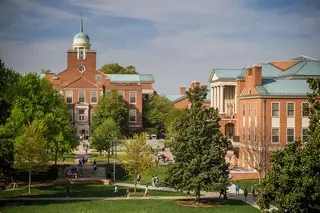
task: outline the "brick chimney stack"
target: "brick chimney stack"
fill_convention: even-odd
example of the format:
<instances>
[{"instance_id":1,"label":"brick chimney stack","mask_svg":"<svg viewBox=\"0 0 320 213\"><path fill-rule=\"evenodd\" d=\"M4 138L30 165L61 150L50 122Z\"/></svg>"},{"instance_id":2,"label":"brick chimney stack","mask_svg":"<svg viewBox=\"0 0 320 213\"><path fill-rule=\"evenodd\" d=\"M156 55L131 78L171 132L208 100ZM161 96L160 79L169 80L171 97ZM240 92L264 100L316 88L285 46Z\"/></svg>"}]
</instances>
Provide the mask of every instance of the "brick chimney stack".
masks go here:
<instances>
[{"instance_id":1,"label":"brick chimney stack","mask_svg":"<svg viewBox=\"0 0 320 213\"><path fill-rule=\"evenodd\" d=\"M252 85L255 86L261 86L262 84L262 68L261 64L253 64L252 67Z\"/></svg>"},{"instance_id":2,"label":"brick chimney stack","mask_svg":"<svg viewBox=\"0 0 320 213\"><path fill-rule=\"evenodd\" d=\"M186 94L186 87L184 86L180 86L180 94Z\"/></svg>"}]
</instances>

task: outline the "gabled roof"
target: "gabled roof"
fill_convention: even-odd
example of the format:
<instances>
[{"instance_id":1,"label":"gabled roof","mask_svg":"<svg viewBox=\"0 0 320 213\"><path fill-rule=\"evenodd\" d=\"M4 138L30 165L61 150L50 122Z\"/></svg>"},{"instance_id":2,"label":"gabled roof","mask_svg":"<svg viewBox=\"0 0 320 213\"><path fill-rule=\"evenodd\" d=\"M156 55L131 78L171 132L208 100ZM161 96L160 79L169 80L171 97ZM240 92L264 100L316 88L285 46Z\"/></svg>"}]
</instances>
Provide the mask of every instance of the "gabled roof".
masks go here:
<instances>
[{"instance_id":1,"label":"gabled roof","mask_svg":"<svg viewBox=\"0 0 320 213\"><path fill-rule=\"evenodd\" d=\"M100 87L87 79L83 77L79 77L77 78L73 81L71 81L71 82L64 86L64 88L100 88Z\"/></svg>"},{"instance_id":2,"label":"gabled roof","mask_svg":"<svg viewBox=\"0 0 320 213\"><path fill-rule=\"evenodd\" d=\"M241 74L242 70L243 69L213 69L212 73L211 73L209 81L212 82L210 81L214 80L213 78L215 75L217 79L237 79L240 74Z\"/></svg>"},{"instance_id":3,"label":"gabled roof","mask_svg":"<svg viewBox=\"0 0 320 213\"><path fill-rule=\"evenodd\" d=\"M299 56L292 59L290 60L308 61L318 60L320 59L314 59L314 58L302 55Z\"/></svg>"},{"instance_id":4,"label":"gabled roof","mask_svg":"<svg viewBox=\"0 0 320 213\"><path fill-rule=\"evenodd\" d=\"M255 86L255 87L258 91L260 95L282 95L291 96L289 95L296 96L304 96L308 94L306 93L311 93L312 91L309 87L307 80L286 79L263 79L262 82L262 86Z\"/></svg>"},{"instance_id":5,"label":"gabled roof","mask_svg":"<svg viewBox=\"0 0 320 213\"><path fill-rule=\"evenodd\" d=\"M165 97L166 97L172 102L176 102L181 100L187 97L187 95L185 94L180 94L176 95L165 95Z\"/></svg>"},{"instance_id":6,"label":"gabled roof","mask_svg":"<svg viewBox=\"0 0 320 213\"><path fill-rule=\"evenodd\" d=\"M134 83L151 83L155 82L154 78L152 74L106 74L106 77L109 78L110 78L111 83L121 83L125 82Z\"/></svg>"}]
</instances>

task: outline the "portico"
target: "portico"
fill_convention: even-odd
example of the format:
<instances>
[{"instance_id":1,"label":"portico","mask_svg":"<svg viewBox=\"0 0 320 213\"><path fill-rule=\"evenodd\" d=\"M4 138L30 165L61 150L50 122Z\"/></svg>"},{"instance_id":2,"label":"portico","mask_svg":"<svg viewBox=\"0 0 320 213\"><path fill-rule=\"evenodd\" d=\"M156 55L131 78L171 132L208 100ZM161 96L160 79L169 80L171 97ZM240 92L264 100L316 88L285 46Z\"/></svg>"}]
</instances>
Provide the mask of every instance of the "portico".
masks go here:
<instances>
[{"instance_id":1,"label":"portico","mask_svg":"<svg viewBox=\"0 0 320 213\"><path fill-rule=\"evenodd\" d=\"M237 91L236 82L218 82L216 83L211 83L211 107L217 108L219 110L219 114L225 114L225 117L231 118L237 113L236 104L237 99L236 95Z\"/></svg>"}]
</instances>

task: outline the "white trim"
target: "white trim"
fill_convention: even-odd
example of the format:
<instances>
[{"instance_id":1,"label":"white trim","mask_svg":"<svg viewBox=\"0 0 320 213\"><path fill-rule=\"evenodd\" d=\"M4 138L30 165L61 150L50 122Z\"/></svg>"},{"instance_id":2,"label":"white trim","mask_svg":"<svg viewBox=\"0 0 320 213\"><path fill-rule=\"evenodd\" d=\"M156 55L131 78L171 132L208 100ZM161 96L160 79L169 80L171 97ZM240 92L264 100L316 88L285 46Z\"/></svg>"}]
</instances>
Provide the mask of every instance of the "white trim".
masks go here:
<instances>
[{"instance_id":1,"label":"white trim","mask_svg":"<svg viewBox=\"0 0 320 213\"><path fill-rule=\"evenodd\" d=\"M274 144L279 144L280 142L280 129L278 126L277 128L271 127L271 143ZM278 138L279 138L278 142L274 142L273 139L273 134L272 130L274 129L278 129Z\"/></svg>"},{"instance_id":2,"label":"white trim","mask_svg":"<svg viewBox=\"0 0 320 213\"><path fill-rule=\"evenodd\" d=\"M136 123L137 121L137 110L135 109L129 109L129 122L132 123ZM135 112L134 113L135 120L133 121L130 120L131 114L130 116L131 112Z\"/></svg>"},{"instance_id":3,"label":"white trim","mask_svg":"<svg viewBox=\"0 0 320 213\"><path fill-rule=\"evenodd\" d=\"M280 110L281 106L280 102L271 102L271 117L277 118L278 117L280 118ZM272 105L274 104L278 104L278 116L277 116L273 116L273 109Z\"/></svg>"},{"instance_id":4,"label":"white trim","mask_svg":"<svg viewBox=\"0 0 320 213\"><path fill-rule=\"evenodd\" d=\"M99 95L98 97L98 91L91 91L90 96L90 103L94 103L94 104L98 103L98 99ZM96 93L96 102L93 102L92 99L93 95L91 94Z\"/></svg>"},{"instance_id":5,"label":"white trim","mask_svg":"<svg viewBox=\"0 0 320 213\"><path fill-rule=\"evenodd\" d=\"M295 128L289 127L287 127L286 130L286 143L287 143L291 142L295 140ZM291 141L288 140L288 129L293 129L293 140Z\"/></svg>"},{"instance_id":6,"label":"white trim","mask_svg":"<svg viewBox=\"0 0 320 213\"><path fill-rule=\"evenodd\" d=\"M73 102L73 91L71 90L67 90L66 93L66 100L67 104L72 104ZM68 92L72 93L71 94L71 102L68 102Z\"/></svg>"},{"instance_id":7,"label":"white trim","mask_svg":"<svg viewBox=\"0 0 320 213\"><path fill-rule=\"evenodd\" d=\"M289 117L295 117L295 102L286 102L286 116ZM289 104L293 104L293 115L288 116L290 115L288 115L289 110L288 112L288 106Z\"/></svg>"},{"instance_id":8,"label":"white trim","mask_svg":"<svg viewBox=\"0 0 320 213\"><path fill-rule=\"evenodd\" d=\"M79 90L78 93L78 102L82 103L86 103L86 91L84 90ZM83 92L84 94L84 101L82 102L80 102L80 92Z\"/></svg>"},{"instance_id":9,"label":"white trim","mask_svg":"<svg viewBox=\"0 0 320 213\"><path fill-rule=\"evenodd\" d=\"M251 102L248 102L248 115L250 118L251 114Z\"/></svg>"},{"instance_id":10,"label":"white trim","mask_svg":"<svg viewBox=\"0 0 320 213\"><path fill-rule=\"evenodd\" d=\"M254 116L256 119L257 115L257 102L254 102Z\"/></svg>"},{"instance_id":11,"label":"white trim","mask_svg":"<svg viewBox=\"0 0 320 213\"><path fill-rule=\"evenodd\" d=\"M137 91L129 91L129 103L132 104L136 104L137 102ZM134 95L135 99L135 102L131 102L131 93L132 93L136 94Z\"/></svg>"}]
</instances>

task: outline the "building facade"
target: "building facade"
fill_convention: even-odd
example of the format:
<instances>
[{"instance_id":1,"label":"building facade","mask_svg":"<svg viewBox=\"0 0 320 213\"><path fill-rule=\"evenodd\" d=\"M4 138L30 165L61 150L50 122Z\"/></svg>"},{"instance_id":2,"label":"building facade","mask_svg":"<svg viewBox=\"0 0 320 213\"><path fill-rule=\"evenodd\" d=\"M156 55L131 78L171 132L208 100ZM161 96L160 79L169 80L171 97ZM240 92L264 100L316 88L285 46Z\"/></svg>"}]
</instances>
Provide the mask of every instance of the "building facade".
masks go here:
<instances>
[{"instance_id":1,"label":"building facade","mask_svg":"<svg viewBox=\"0 0 320 213\"><path fill-rule=\"evenodd\" d=\"M210 77L211 87L211 106L219 109L221 120L220 124L221 131L233 142L234 148L233 153L229 155L228 160L232 166L250 169L264 169L269 166L270 152L277 149L281 149L287 143L297 139L306 140L309 123L308 110L306 110L309 106L307 94L312 92L306 80L311 78L320 77L320 60L316 60L308 57L298 57L287 61L270 62L259 64L254 64L243 69L237 69L229 70L225 69L213 70Z\"/></svg>"},{"instance_id":2,"label":"building facade","mask_svg":"<svg viewBox=\"0 0 320 213\"><path fill-rule=\"evenodd\" d=\"M100 97L110 90L117 90L120 96L128 103L129 109L128 119L129 123L129 130L134 131L140 131L142 128L142 98L146 95L150 95L154 93L153 87L154 79L153 75L149 74L109 74L107 75L97 69L96 60L97 52L91 49L91 42L89 37L83 30L82 18L81 21L81 31L74 36L72 48L67 51L67 68L58 74L50 73L45 74L45 77L51 82L53 86L64 98L68 105L70 116L79 136L88 137L90 136L91 123L94 110L98 103Z\"/></svg>"}]
</instances>

